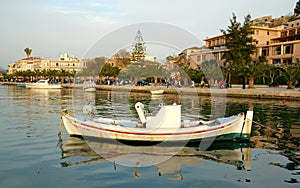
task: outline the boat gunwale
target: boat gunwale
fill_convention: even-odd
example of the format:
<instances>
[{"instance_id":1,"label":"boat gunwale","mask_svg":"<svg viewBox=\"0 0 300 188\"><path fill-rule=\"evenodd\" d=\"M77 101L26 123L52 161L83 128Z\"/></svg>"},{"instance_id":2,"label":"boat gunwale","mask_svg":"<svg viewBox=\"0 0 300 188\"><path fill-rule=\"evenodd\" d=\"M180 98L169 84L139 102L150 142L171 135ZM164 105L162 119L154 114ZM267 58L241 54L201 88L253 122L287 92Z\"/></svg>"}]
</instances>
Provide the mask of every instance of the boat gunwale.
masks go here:
<instances>
[{"instance_id":1,"label":"boat gunwale","mask_svg":"<svg viewBox=\"0 0 300 188\"><path fill-rule=\"evenodd\" d=\"M175 128L168 128L152 129L133 127L126 127L124 126L101 122L101 123L88 120L88 121L81 120L74 117L70 115L66 114L65 117L73 121L72 124L75 123L76 125L86 129L93 129L107 133L116 134L132 135L143 136L150 136L148 137L157 136L162 136L191 135L206 133L210 133L214 131L220 131L223 129L229 128L236 124L237 123L242 120L244 121L244 113L240 113L237 115L235 115L237 118L232 121L227 122L222 124L210 126L205 124L206 128L207 129L203 129L202 125L193 127ZM98 124L99 126L96 125Z\"/></svg>"}]
</instances>

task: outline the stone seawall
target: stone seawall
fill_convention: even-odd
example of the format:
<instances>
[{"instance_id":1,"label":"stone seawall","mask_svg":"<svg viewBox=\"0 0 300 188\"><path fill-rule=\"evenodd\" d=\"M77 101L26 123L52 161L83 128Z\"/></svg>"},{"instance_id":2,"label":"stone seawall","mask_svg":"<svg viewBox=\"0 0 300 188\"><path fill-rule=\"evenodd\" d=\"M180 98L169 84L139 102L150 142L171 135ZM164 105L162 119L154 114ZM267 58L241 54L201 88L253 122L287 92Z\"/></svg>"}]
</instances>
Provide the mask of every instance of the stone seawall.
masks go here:
<instances>
[{"instance_id":1,"label":"stone seawall","mask_svg":"<svg viewBox=\"0 0 300 188\"><path fill-rule=\"evenodd\" d=\"M162 87L140 86L117 86L97 85L96 88L98 90L114 91L135 92L150 93L151 90L159 89L163 89L165 94L176 94L195 95L196 93L200 96L222 96L240 98L249 98L272 99L283 99L300 100L300 93L299 88L289 90L284 87L270 87L258 85L255 89L242 89L241 86L235 86L232 88L225 89L211 88L194 88L184 87L180 88L168 87L170 88ZM78 84L62 84L63 88L75 88L82 89L82 85ZM1 82L0 85L14 85L17 87L18 83L14 82Z\"/></svg>"},{"instance_id":2,"label":"stone seawall","mask_svg":"<svg viewBox=\"0 0 300 188\"><path fill-rule=\"evenodd\" d=\"M221 96L241 98L250 98L273 99L287 99L300 100L300 94L299 87L291 90L286 89L286 87L272 87L260 86L254 89L243 89L240 87L236 87L227 89L207 88L190 88L186 87L178 88L168 87L170 88L162 87L136 86L115 86L100 85L96 86L97 90L115 91L134 92L146 93L150 93L151 90L162 89L164 90L164 94L176 94L195 95L196 93L200 96ZM66 84L62 87L68 87L73 88L79 86L75 86Z\"/></svg>"}]
</instances>

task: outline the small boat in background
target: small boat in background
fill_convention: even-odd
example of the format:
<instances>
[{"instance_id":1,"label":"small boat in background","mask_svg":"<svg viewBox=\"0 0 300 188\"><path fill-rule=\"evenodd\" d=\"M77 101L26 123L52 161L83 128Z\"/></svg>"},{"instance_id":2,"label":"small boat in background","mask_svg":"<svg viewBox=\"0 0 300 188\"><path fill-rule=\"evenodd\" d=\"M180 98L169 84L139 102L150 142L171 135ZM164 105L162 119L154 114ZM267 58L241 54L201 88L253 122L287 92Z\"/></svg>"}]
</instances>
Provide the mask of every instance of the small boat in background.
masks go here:
<instances>
[{"instance_id":1,"label":"small boat in background","mask_svg":"<svg viewBox=\"0 0 300 188\"><path fill-rule=\"evenodd\" d=\"M18 87L25 88L27 84L25 83L21 83L17 84Z\"/></svg>"},{"instance_id":2,"label":"small boat in background","mask_svg":"<svg viewBox=\"0 0 300 188\"><path fill-rule=\"evenodd\" d=\"M87 92L95 92L96 90L95 83L91 81L86 82L82 83L85 84L83 86L83 90Z\"/></svg>"},{"instance_id":3,"label":"small boat in background","mask_svg":"<svg viewBox=\"0 0 300 188\"><path fill-rule=\"evenodd\" d=\"M51 84L49 83L49 79L46 80L43 79L39 80L39 81L35 83L31 83L26 85L26 88L37 89L60 89L62 88L61 84Z\"/></svg>"},{"instance_id":4,"label":"small boat in background","mask_svg":"<svg viewBox=\"0 0 300 188\"><path fill-rule=\"evenodd\" d=\"M150 90L150 93L153 95L160 95L164 93L164 90L160 89L162 90Z\"/></svg>"}]
</instances>

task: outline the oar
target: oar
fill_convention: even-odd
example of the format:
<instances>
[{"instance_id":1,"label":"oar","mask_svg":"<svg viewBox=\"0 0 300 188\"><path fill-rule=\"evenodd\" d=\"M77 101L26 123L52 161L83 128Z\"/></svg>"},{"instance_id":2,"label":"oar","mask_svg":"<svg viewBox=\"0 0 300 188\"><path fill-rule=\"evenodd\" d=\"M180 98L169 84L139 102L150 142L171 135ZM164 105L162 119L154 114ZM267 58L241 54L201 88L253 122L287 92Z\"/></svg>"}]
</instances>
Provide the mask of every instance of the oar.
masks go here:
<instances>
[{"instance_id":1,"label":"oar","mask_svg":"<svg viewBox=\"0 0 300 188\"><path fill-rule=\"evenodd\" d=\"M266 128L266 126L258 122L254 121L253 122L253 123L257 123L256 124L261 126L265 128Z\"/></svg>"}]
</instances>

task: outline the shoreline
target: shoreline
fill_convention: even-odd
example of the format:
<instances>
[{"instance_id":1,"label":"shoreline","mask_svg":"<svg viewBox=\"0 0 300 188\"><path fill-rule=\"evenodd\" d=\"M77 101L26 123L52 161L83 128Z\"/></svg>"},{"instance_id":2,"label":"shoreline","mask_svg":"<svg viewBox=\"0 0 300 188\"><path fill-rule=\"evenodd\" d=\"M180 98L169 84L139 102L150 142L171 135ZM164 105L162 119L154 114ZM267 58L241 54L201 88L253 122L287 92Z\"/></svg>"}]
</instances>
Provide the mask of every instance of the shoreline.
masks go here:
<instances>
[{"instance_id":1,"label":"shoreline","mask_svg":"<svg viewBox=\"0 0 300 188\"><path fill-rule=\"evenodd\" d=\"M256 85L254 89L248 89L250 88L242 89L242 85L235 85L231 88L222 89L218 88L202 88L194 87L196 88L187 87L183 87L179 88L171 87L167 88L164 86L159 86L155 87L149 86L121 86L113 85L109 86L105 85L96 85L96 90L113 91L135 92L144 93L150 93L151 90L161 89L164 90L164 94L178 94L193 95L196 93L200 96L217 96L221 97L223 96L235 98L245 98L268 99L281 99L281 100L285 99L300 100L300 89L298 88L290 89L286 89L286 86L274 87L270 87L263 85ZM83 85L79 84L62 84L62 88L76 88L81 89ZM13 85L17 86L18 82L1 82L0 85Z\"/></svg>"}]
</instances>

